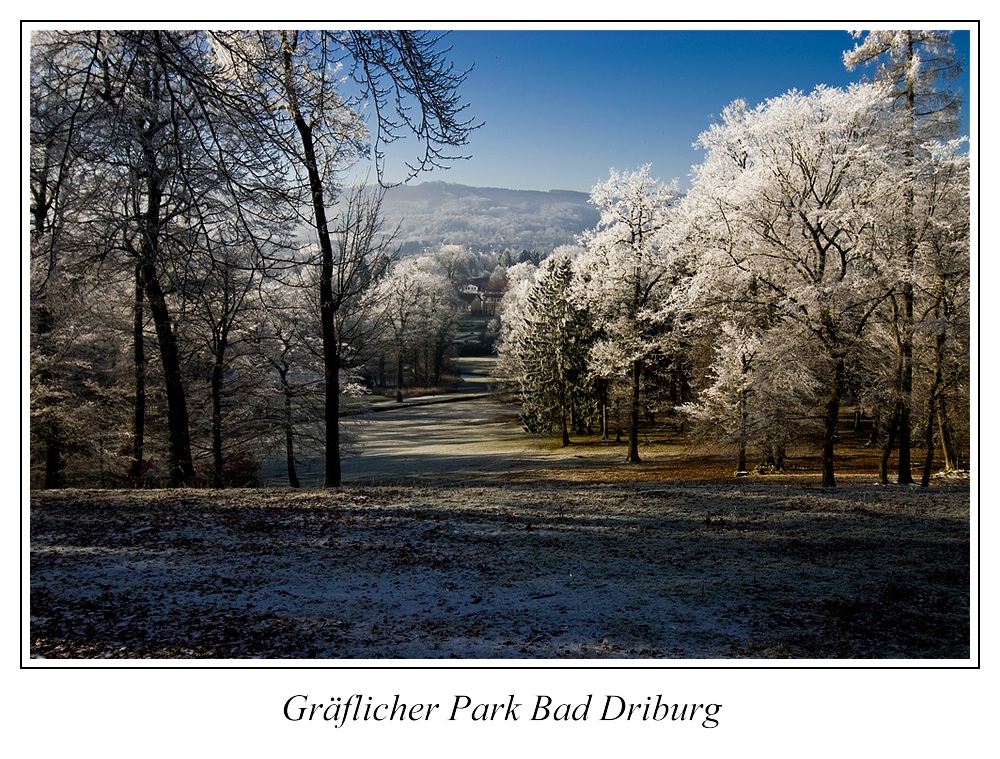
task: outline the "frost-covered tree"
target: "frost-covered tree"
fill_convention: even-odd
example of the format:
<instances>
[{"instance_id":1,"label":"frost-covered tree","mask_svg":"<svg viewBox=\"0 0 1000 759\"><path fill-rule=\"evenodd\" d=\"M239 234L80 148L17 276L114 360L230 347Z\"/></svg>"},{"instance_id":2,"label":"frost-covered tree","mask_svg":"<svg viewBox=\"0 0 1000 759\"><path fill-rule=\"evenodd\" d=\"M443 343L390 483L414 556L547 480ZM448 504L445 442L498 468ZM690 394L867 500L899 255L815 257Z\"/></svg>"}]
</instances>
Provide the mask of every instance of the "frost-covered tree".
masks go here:
<instances>
[{"instance_id":1,"label":"frost-covered tree","mask_svg":"<svg viewBox=\"0 0 1000 759\"><path fill-rule=\"evenodd\" d=\"M391 144L406 137L415 138L419 154L406 164L408 178L460 156L449 155L449 150L464 145L475 125L465 119L457 90L466 74L455 71L438 47L439 37L420 32L381 30L283 30L277 31L215 33L218 50L235 76L258 98L259 107L255 112L269 115L276 143L283 148L302 194L296 196L311 209L308 219L320 251L319 295L326 395L326 486L339 486L341 479L339 453L340 344L337 333L337 314L346 302L335 285L336 251L328 215L337 197L340 171L364 154L371 133L371 148L380 184L385 178L386 153ZM372 130L367 130L359 112L366 109L373 114ZM350 98L341 90L346 78L358 94Z\"/></svg>"},{"instance_id":2,"label":"frost-covered tree","mask_svg":"<svg viewBox=\"0 0 1000 759\"><path fill-rule=\"evenodd\" d=\"M564 445L570 445L570 430L593 415L594 407L593 389L588 370L592 331L588 315L574 286L573 261L568 251L558 251L543 261L534 274L530 287L510 298L503 311L503 329L498 351L502 374L518 385L522 402L522 422L529 432L557 431Z\"/></svg>"},{"instance_id":3,"label":"frost-covered tree","mask_svg":"<svg viewBox=\"0 0 1000 759\"><path fill-rule=\"evenodd\" d=\"M913 483L911 460L911 419L914 409L914 343L919 324L919 306L914 280L919 267L917 260L922 231L933 223L922 214L933 209L933 204L921 203L919 197L925 190L931 146L939 141L957 137L960 96L948 87L963 68L955 53L950 32L929 30L877 30L866 33L855 32L859 44L843 55L847 68L875 65L874 78L890 88L894 110L901 123L893 149L902 194L893 226L886 225L886 271L894 281L887 307L888 330L895 347L892 410L886 421L880 479L887 482L887 461L893 449L898 446L898 483Z\"/></svg>"},{"instance_id":4,"label":"frost-covered tree","mask_svg":"<svg viewBox=\"0 0 1000 759\"><path fill-rule=\"evenodd\" d=\"M516 338L511 337L508 333L524 324L524 320L520 316L526 307L527 300L538 272L538 266L532 262L513 263L505 269L506 286L499 305L499 316L494 325L498 355L496 374L497 378L507 384L516 385L519 368L516 362L509 363L506 357L515 355L500 347L516 342Z\"/></svg>"},{"instance_id":5,"label":"frost-covered tree","mask_svg":"<svg viewBox=\"0 0 1000 759\"><path fill-rule=\"evenodd\" d=\"M454 289L443 270L431 256L406 257L393 265L387 274L366 296L369 307L384 327L385 334L384 349L393 358L396 371L396 401L403 402L406 379L404 369L410 358L411 376L416 380L421 362L425 368L424 381L433 382L443 363L445 349L453 338L458 319L460 304Z\"/></svg>"},{"instance_id":6,"label":"frost-covered tree","mask_svg":"<svg viewBox=\"0 0 1000 759\"><path fill-rule=\"evenodd\" d=\"M949 139L957 136L961 94L949 88L962 72L964 66L956 53L949 31L927 30L875 30L867 32L857 31L853 33L858 42L854 48L844 53L844 63L851 70L861 66L875 66L874 79L889 85L896 110L905 118L911 137L907 138L913 146L930 139Z\"/></svg>"},{"instance_id":7,"label":"frost-covered tree","mask_svg":"<svg viewBox=\"0 0 1000 759\"><path fill-rule=\"evenodd\" d=\"M45 487L60 487L64 481L65 453L68 422L67 413L71 407L70 377L60 371L65 345L61 317L69 314L63 305L70 296L67 285L75 278L74 263L79 259L71 255L65 235L74 231L73 216L86 201L85 184L76 172L77 154L72 145L74 137L74 101L80 85L68 85L60 81L63 50L43 50L33 43L30 60L30 149L29 158L31 382L31 408L32 468L40 469L39 481Z\"/></svg>"},{"instance_id":8,"label":"frost-covered tree","mask_svg":"<svg viewBox=\"0 0 1000 759\"><path fill-rule=\"evenodd\" d=\"M362 154L367 133L357 112L349 107L339 90L344 52L338 41L324 32L275 31L215 33L217 49L227 68L258 105L256 112L265 116L274 141L285 153L288 176L294 180L286 187L291 205L303 204L311 210L308 219L318 250L320 325L323 346L326 411L326 485L340 485L339 414L340 392L340 344L334 327L340 305L334 285L336 248L330 222L330 206L335 202L340 173Z\"/></svg>"},{"instance_id":9,"label":"frost-covered tree","mask_svg":"<svg viewBox=\"0 0 1000 759\"><path fill-rule=\"evenodd\" d=\"M889 160L893 138L885 89L871 84L842 90L820 87L808 95L793 91L750 110L740 102L725 110L722 120L700 136L699 145L707 151L705 161L696 173L693 194L700 193L720 211L715 220L723 228L713 236L723 243L706 250L706 265L751 276L787 328L768 332L783 339L807 338L820 362L813 368L824 389L815 399L823 430L822 485L835 486L834 457L838 419L849 366L863 348L865 331L872 314L887 295L875 274L879 215L898 197Z\"/></svg>"},{"instance_id":10,"label":"frost-covered tree","mask_svg":"<svg viewBox=\"0 0 1000 759\"><path fill-rule=\"evenodd\" d=\"M603 363L628 384L629 432L627 463L640 463L638 443L644 375L665 361L664 337L669 331L669 319L661 306L669 288L672 259L661 234L667 223L668 206L679 194L675 184L665 184L651 177L648 164L637 170L624 173L612 170L609 179L595 186L590 199L601 211L599 226L583 237L587 252L578 263L582 285L585 289L588 308L597 330L593 358Z\"/></svg>"},{"instance_id":11,"label":"frost-covered tree","mask_svg":"<svg viewBox=\"0 0 1000 759\"><path fill-rule=\"evenodd\" d=\"M261 317L253 327L253 341L262 373L268 381L259 406L259 413L268 422L271 434L264 441L267 451L281 454L285 464L285 473L291 488L300 487L299 466L314 460L320 463L324 458L324 439L323 408L324 404L322 351L313 270L306 262L299 267L284 271L280 279L270 278L263 281L260 289Z\"/></svg>"},{"instance_id":12,"label":"frost-covered tree","mask_svg":"<svg viewBox=\"0 0 1000 759\"><path fill-rule=\"evenodd\" d=\"M932 470L935 435L939 439L945 471L962 467L962 460L957 437L968 435L970 363L970 256L971 226L969 198L970 188L970 166L968 153L962 150L961 140L941 144L930 156L931 170L925 173L915 209L927 221L921 228L914 276L918 347L923 343L923 352L917 353L915 365L921 368L925 379L922 442L926 448L920 485L927 487Z\"/></svg>"},{"instance_id":13,"label":"frost-covered tree","mask_svg":"<svg viewBox=\"0 0 1000 759\"><path fill-rule=\"evenodd\" d=\"M454 244L445 244L430 252L440 265L448 278L457 290L467 283L469 279L473 277L477 266L476 256L468 247Z\"/></svg>"},{"instance_id":14,"label":"frost-covered tree","mask_svg":"<svg viewBox=\"0 0 1000 759\"><path fill-rule=\"evenodd\" d=\"M674 306L688 317L683 330L701 356L698 375L694 379L696 399L683 405L681 411L696 422L698 435L736 446L736 472L746 472L749 446L760 448L763 467L782 469L785 447L803 427L807 403L816 390L806 356L789 354L801 348L782 319L773 290L761 285L744 252L749 243L748 231L740 222L740 197L731 191L751 161L747 140L733 132L726 143L719 142L694 171L695 184L676 207L674 230L675 244L694 257L691 275L673 295ZM738 123L746 118L747 104L738 100L723 110L722 123Z\"/></svg>"},{"instance_id":15,"label":"frost-covered tree","mask_svg":"<svg viewBox=\"0 0 1000 759\"><path fill-rule=\"evenodd\" d=\"M178 340L177 312L183 308L184 292L175 290L179 271L204 256L232 229L232 210L238 207L239 235L253 240L250 221L271 196L263 177L267 172L269 151L213 61L202 32L133 30L121 31L40 32L32 39L34 57L45 61L44 75L33 83L32 98L47 107L59 98L67 155L88 186L88 205L79 207L72 219L77 243L89 249L91 262L126 267L135 278L134 333L136 378L134 463L142 460L143 366L141 325L151 317L164 391L169 446L168 479L172 484L191 484L195 478L182 353ZM65 239L53 252L65 253L72 248Z\"/></svg>"},{"instance_id":16,"label":"frost-covered tree","mask_svg":"<svg viewBox=\"0 0 1000 759\"><path fill-rule=\"evenodd\" d=\"M795 346L795 359L791 360L786 324L773 331L763 330L749 322L719 321L712 319L713 347L714 351L704 386L698 388L697 400L684 405L681 410L698 424L699 434L733 446L736 452L736 471L738 475L748 473L748 452L754 446L759 453L759 471L779 471L784 469L785 448L809 427L805 422L811 412L811 401L820 385L812 371L813 360L802 352L810 346L805 340Z\"/></svg>"},{"instance_id":17,"label":"frost-covered tree","mask_svg":"<svg viewBox=\"0 0 1000 759\"><path fill-rule=\"evenodd\" d=\"M257 448L259 431L256 427L253 409L259 375L252 344L252 325L261 318L260 301L257 295L264 272L255 256L239 248L229 249L219 246L205 262L206 270L194 272L196 281L185 286L189 296L184 312L186 317L185 338L192 348L185 362L194 386L207 381L207 414L194 398L191 403L197 415L192 428L196 428L200 419L209 419L211 482L217 487L230 483L229 459L235 458L253 468L251 451ZM252 479L256 471L239 472L240 483Z\"/></svg>"}]
</instances>

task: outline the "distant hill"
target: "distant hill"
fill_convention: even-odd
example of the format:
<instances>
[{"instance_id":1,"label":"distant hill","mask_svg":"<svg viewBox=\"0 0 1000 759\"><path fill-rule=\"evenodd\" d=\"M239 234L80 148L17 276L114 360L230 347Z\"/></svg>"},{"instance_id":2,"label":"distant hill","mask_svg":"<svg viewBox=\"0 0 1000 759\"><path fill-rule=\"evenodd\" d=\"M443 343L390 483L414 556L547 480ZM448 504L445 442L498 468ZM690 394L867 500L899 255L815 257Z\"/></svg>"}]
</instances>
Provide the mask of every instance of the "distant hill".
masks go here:
<instances>
[{"instance_id":1,"label":"distant hill","mask_svg":"<svg viewBox=\"0 0 1000 759\"><path fill-rule=\"evenodd\" d=\"M442 182L428 182L388 189L384 205L386 228L401 223L399 239L404 255L443 244L457 244L478 251L510 249L548 252L561 245L573 243L579 234L597 225L599 213L589 202L587 193L557 190L547 192L473 187Z\"/></svg>"}]
</instances>

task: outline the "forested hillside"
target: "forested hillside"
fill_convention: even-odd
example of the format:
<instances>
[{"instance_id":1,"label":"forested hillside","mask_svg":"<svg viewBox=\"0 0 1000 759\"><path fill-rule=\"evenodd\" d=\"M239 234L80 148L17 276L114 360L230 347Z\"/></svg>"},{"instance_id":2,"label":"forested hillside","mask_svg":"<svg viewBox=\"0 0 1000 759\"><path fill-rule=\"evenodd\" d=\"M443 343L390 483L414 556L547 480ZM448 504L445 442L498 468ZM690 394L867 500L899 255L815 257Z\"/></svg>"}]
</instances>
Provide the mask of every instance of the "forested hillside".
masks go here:
<instances>
[{"instance_id":1,"label":"forested hillside","mask_svg":"<svg viewBox=\"0 0 1000 759\"><path fill-rule=\"evenodd\" d=\"M420 184L396 186L387 191L383 206L387 224L400 223L399 243L404 254L442 245L458 245L477 251L504 250L550 251L561 245L573 243L580 234L597 224L598 210L590 202L587 193L559 190L546 192L474 187L442 182L427 182Z\"/></svg>"}]
</instances>

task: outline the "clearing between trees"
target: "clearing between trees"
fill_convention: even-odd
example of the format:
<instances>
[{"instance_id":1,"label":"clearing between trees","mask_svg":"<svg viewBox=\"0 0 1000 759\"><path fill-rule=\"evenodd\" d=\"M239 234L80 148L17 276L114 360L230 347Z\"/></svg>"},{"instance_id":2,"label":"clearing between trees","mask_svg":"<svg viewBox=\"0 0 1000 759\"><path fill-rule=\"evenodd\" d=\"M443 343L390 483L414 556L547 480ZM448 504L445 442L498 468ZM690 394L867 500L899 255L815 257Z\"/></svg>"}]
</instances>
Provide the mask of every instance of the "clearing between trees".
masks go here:
<instances>
[{"instance_id":1,"label":"clearing between trees","mask_svg":"<svg viewBox=\"0 0 1000 759\"><path fill-rule=\"evenodd\" d=\"M877 454L848 438L838 453L840 488L820 489L817 458L790 455L786 474L733 478L731 456L652 441L642 447L643 464L623 466L624 446L595 443L564 448L520 432L502 403L480 399L373 414L363 437L371 444L345 468L345 486L335 490L268 488L229 490L60 490L31 492L30 654L33 658L124 659L771 659L968 659L970 655L970 484L966 476L937 477L930 488L874 485Z\"/></svg>"}]
</instances>

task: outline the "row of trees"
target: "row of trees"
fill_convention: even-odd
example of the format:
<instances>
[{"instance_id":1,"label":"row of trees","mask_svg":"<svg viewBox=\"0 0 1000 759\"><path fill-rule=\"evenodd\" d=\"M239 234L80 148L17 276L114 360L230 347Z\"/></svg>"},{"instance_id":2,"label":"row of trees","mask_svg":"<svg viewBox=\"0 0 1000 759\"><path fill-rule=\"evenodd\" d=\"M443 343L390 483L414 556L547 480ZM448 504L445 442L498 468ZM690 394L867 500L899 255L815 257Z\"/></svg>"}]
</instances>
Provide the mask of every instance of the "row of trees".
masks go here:
<instances>
[{"instance_id":1,"label":"row of trees","mask_svg":"<svg viewBox=\"0 0 1000 759\"><path fill-rule=\"evenodd\" d=\"M650 410L681 411L738 449L738 470L747 470L747 448L756 446L764 463L781 467L786 444L816 432L822 440L822 485L835 486L834 453L841 409L847 399L874 412L882 446L881 481L886 482L891 454L898 450L898 482L912 483L911 449L919 438L926 451L921 483L927 485L937 439L947 468L960 465L957 437L967 429L969 394L970 177L968 156L957 136L957 100L945 86L958 69L947 32L871 32L844 56L848 66L877 63L875 80L843 90L820 87L810 94L791 92L750 109L742 100L732 103L698 141L706 156L694 172L692 189L684 194L649 177L649 167L612 177L595 188L591 199L601 210L601 223L574 248L561 249L537 267L512 268L500 344L503 371L521 383L528 429L555 429L568 443L570 431L598 421L607 436L609 414L627 416L629 462L639 462L638 435L641 414Z\"/></svg>"},{"instance_id":2,"label":"row of trees","mask_svg":"<svg viewBox=\"0 0 1000 759\"><path fill-rule=\"evenodd\" d=\"M293 485L296 407L308 417L321 440L327 486L340 484L340 402L344 382L375 353L384 310L373 294L378 284L393 277L392 231L382 229L381 191L341 192L343 172L370 153L381 185L389 155L398 139L418 152L406 165L409 177L452 159L476 125L467 119L457 93L465 75L452 69L434 36L413 32L379 31L131 31L36 32L31 44L31 449L33 477L48 488L66 483L69 471L83 479L140 482L153 466L171 486L196 483L195 461L210 460L210 481L222 483L229 467L259 451L267 433L283 430ZM253 391L265 375L277 379L276 396ZM319 391L321 403L302 402Z\"/></svg>"}]
</instances>

